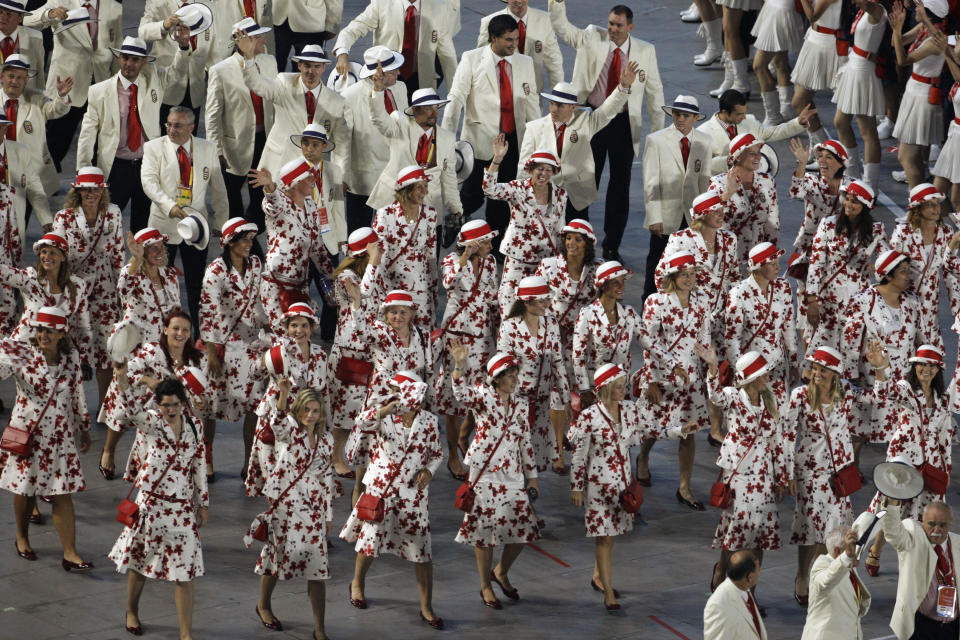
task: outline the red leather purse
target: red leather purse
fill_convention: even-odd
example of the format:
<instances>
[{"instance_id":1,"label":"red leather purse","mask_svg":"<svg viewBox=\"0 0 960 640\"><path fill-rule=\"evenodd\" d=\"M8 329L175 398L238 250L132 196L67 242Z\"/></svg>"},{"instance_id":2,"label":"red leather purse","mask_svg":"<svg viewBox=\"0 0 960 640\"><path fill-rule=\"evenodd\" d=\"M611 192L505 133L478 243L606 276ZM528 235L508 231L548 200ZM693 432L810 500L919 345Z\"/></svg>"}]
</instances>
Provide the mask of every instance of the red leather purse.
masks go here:
<instances>
[{"instance_id":1,"label":"red leather purse","mask_svg":"<svg viewBox=\"0 0 960 640\"><path fill-rule=\"evenodd\" d=\"M270 446L274 446L275 442L275 435L272 429L268 423L257 433L256 437L262 442L266 445Z\"/></svg>"},{"instance_id":2,"label":"red leather purse","mask_svg":"<svg viewBox=\"0 0 960 640\"><path fill-rule=\"evenodd\" d=\"M374 367L372 362L346 356L342 356L335 371L335 377L341 381L348 385L362 386L368 387L373 373Z\"/></svg>"},{"instance_id":3,"label":"red leather purse","mask_svg":"<svg viewBox=\"0 0 960 640\"><path fill-rule=\"evenodd\" d=\"M253 539L258 541L265 542L267 538L268 529L266 521L261 521L257 528L252 535Z\"/></svg>"},{"instance_id":4,"label":"red leather purse","mask_svg":"<svg viewBox=\"0 0 960 640\"><path fill-rule=\"evenodd\" d=\"M369 522L378 523L382 522L384 517L385 507L383 498L364 492L359 498L356 504L357 515L358 519Z\"/></svg>"},{"instance_id":5,"label":"red leather purse","mask_svg":"<svg viewBox=\"0 0 960 640\"><path fill-rule=\"evenodd\" d=\"M821 408L820 412L823 422L825 430L824 432L832 465L834 471L830 478L830 486L838 497L846 497L851 495L857 491L862 487L862 482L859 470L855 464L850 464L837 471L833 456L832 445L829 435L829 431L825 415Z\"/></svg>"},{"instance_id":6,"label":"red leather purse","mask_svg":"<svg viewBox=\"0 0 960 640\"><path fill-rule=\"evenodd\" d=\"M467 513L472 513L474 507L476 496L474 488L479 479L485 471L506 435L513 416L514 405L511 410L505 421L503 431L490 455L472 483L468 481L463 482L458 488L456 492L455 507Z\"/></svg>"},{"instance_id":7,"label":"red leather purse","mask_svg":"<svg viewBox=\"0 0 960 640\"><path fill-rule=\"evenodd\" d=\"M619 498L621 507L628 513L634 514L639 511L644 499L642 486L637 482L636 478L633 478L626 489L621 493Z\"/></svg>"},{"instance_id":8,"label":"red leather purse","mask_svg":"<svg viewBox=\"0 0 960 640\"><path fill-rule=\"evenodd\" d=\"M30 431L10 423L4 430L0 442L0 449L16 455L25 457L30 455L32 451L31 435Z\"/></svg>"},{"instance_id":9,"label":"red leather purse","mask_svg":"<svg viewBox=\"0 0 960 640\"><path fill-rule=\"evenodd\" d=\"M733 492L730 484L718 479L711 487L710 494L710 505L723 510L727 509L731 505L733 497Z\"/></svg>"},{"instance_id":10,"label":"red leather purse","mask_svg":"<svg viewBox=\"0 0 960 640\"><path fill-rule=\"evenodd\" d=\"M722 387L734 386L734 372L729 361L725 359L718 364L718 372L719 382Z\"/></svg>"},{"instance_id":11,"label":"red leather purse","mask_svg":"<svg viewBox=\"0 0 960 640\"><path fill-rule=\"evenodd\" d=\"M949 485L949 475L945 470L926 462L919 468L924 479L924 484L925 488L933 493L941 495L945 494Z\"/></svg>"}]
</instances>

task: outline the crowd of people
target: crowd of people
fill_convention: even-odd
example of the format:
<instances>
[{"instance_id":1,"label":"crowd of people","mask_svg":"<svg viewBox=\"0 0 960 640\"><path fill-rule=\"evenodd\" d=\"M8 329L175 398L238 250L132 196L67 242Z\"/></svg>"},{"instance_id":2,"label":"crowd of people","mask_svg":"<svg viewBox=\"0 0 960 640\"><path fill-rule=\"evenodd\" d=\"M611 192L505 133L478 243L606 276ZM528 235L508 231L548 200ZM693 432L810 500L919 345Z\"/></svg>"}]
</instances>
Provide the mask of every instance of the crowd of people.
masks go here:
<instances>
[{"instance_id":1,"label":"crowd of people","mask_svg":"<svg viewBox=\"0 0 960 640\"><path fill-rule=\"evenodd\" d=\"M960 198L959 106L960 42L950 42L960 14L948 1L696 0L683 19L701 22L708 47L694 65L725 64L717 111L708 117L696 97L678 92L668 106L654 46L636 37L633 9L616 4L601 27L572 25L563 0L549 0L545 11L516 0L482 20L476 48L456 55L459 0L375 0L348 21L339 0L211 3L148 0L136 36L122 37L122 6L114 0L50 2L31 12L19 0L0 0L0 217L5 228L0 266L0 377L16 382L16 400L0 446L0 487L14 494L17 556L33 561L29 527L44 522L37 500L50 502L68 573L95 568L77 548L73 496L87 487L79 456L91 447L91 424L107 428L98 475L133 483L117 514L123 528L108 556L128 579L125 631L142 636L139 600L147 578L173 582L181 638L192 638L193 580L204 575L201 528L208 522L217 422L242 423L245 495L266 500L243 539L260 547L258 619L269 630L283 629L271 606L278 580L307 580L316 639L324 638L328 539L337 536L356 547L350 605L367 609L365 579L375 558L389 553L413 562L422 623L441 630L445 622L434 609L429 486L442 465L459 484L454 505L465 513L455 541L475 548L482 604L495 610L520 596L508 573L524 548L539 538L549 516L536 509L541 473L569 477L571 498L596 546L592 582L607 612L620 610L612 563L615 537L630 532L653 475L649 454L658 440L678 440L678 503L697 512L708 508L692 488L695 433L703 429L720 468L707 502L720 511L712 546L719 552L704 618L706 638L767 638L754 591L765 551L783 546L777 506L789 494L796 502L788 543L798 546L795 601L810 610L804 638L858 638L870 595L854 568L860 558L850 496L865 485L859 453L868 442L887 446L887 458L922 469L924 490L898 505L878 493L868 511L889 513L865 554L865 571L877 576L886 540L900 553L901 591L891 625L899 638L957 638L957 602L946 497L960 379L945 377L940 296L960 315L960 236L946 222ZM631 167L641 157L644 227L650 232L641 309L623 302L632 274L618 254L629 217ZM910 185L907 217L888 230L877 217L880 139L897 136L904 180ZM778 183L804 205L803 222L784 266L776 162L765 143L788 138L796 169ZM76 135L76 171L61 211L49 207ZM766 117L748 116L750 44ZM827 95L836 105L837 138L830 138L815 105ZM605 168L608 175L601 234L589 220ZM560 41L576 51L572 77L565 81ZM87 407L83 385L96 379L98 407ZM351 502L346 523L333 522L337 499ZM43 231L24 257L31 217ZM361 52L353 44L372 31L374 45ZM117 455L125 431L131 448L126 462ZM855 116L864 151L862 163L852 125ZM918 565L905 587L905 558ZM201 111L206 139L195 135Z\"/></svg>"}]
</instances>

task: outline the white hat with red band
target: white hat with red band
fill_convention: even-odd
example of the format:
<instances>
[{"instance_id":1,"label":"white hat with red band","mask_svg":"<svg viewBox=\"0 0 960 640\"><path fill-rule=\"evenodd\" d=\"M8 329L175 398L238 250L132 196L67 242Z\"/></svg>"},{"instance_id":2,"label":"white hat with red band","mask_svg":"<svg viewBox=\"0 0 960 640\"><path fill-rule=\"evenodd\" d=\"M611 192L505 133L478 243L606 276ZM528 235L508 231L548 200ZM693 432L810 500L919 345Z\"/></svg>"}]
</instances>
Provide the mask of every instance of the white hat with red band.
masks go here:
<instances>
[{"instance_id":1,"label":"white hat with red band","mask_svg":"<svg viewBox=\"0 0 960 640\"><path fill-rule=\"evenodd\" d=\"M691 253L687 251L677 251L672 253L664 258L665 275L669 275L677 273L682 270L689 268L695 268L697 265L696 257Z\"/></svg>"},{"instance_id":2,"label":"white hat with red band","mask_svg":"<svg viewBox=\"0 0 960 640\"><path fill-rule=\"evenodd\" d=\"M524 170L529 172L532 167L537 164L546 164L553 167L559 172L560 166L555 154L547 150L541 149L533 152L524 165Z\"/></svg>"},{"instance_id":3,"label":"white hat with red band","mask_svg":"<svg viewBox=\"0 0 960 640\"><path fill-rule=\"evenodd\" d=\"M67 319L67 315L62 308L54 306L40 308L29 321L29 324L36 327L45 327L62 331L66 331Z\"/></svg>"},{"instance_id":4,"label":"white hat with red band","mask_svg":"<svg viewBox=\"0 0 960 640\"><path fill-rule=\"evenodd\" d=\"M736 359L736 365L737 377L739 385L744 385L768 372L769 368L769 363L759 351L750 351Z\"/></svg>"},{"instance_id":5,"label":"white hat with red band","mask_svg":"<svg viewBox=\"0 0 960 640\"><path fill-rule=\"evenodd\" d=\"M849 193L868 208L873 208L875 201L875 193L873 189L868 183L854 179L840 187L840 192Z\"/></svg>"},{"instance_id":6,"label":"white hat with red band","mask_svg":"<svg viewBox=\"0 0 960 640\"><path fill-rule=\"evenodd\" d=\"M628 276L632 274L630 270L626 268L618 261L607 261L600 265L596 271L595 280L595 284L598 288L608 281L623 276Z\"/></svg>"},{"instance_id":7,"label":"white hat with red band","mask_svg":"<svg viewBox=\"0 0 960 640\"><path fill-rule=\"evenodd\" d=\"M818 364L839 374L842 374L842 358L840 353L834 348L827 346L821 346L815 350L812 354L806 357L807 362Z\"/></svg>"},{"instance_id":8,"label":"white hat with red band","mask_svg":"<svg viewBox=\"0 0 960 640\"><path fill-rule=\"evenodd\" d=\"M104 172L100 168L93 166L81 167L77 172L76 180L70 185L75 188L96 188L107 187L110 185L105 180Z\"/></svg>"},{"instance_id":9,"label":"white hat with red band","mask_svg":"<svg viewBox=\"0 0 960 640\"><path fill-rule=\"evenodd\" d=\"M596 241L596 237L592 225L587 220L581 219L572 219L561 229L562 233L577 233L585 236L591 240L595 245Z\"/></svg>"},{"instance_id":10,"label":"white hat with red band","mask_svg":"<svg viewBox=\"0 0 960 640\"><path fill-rule=\"evenodd\" d=\"M280 178L284 189L288 189L303 180L313 177L310 164L302 158L297 158L286 163L280 170Z\"/></svg>"},{"instance_id":11,"label":"white hat with red band","mask_svg":"<svg viewBox=\"0 0 960 640\"><path fill-rule=\"evenodd\" d=\"M500 375L510 368L518 366L513 355L508 353L498 352L488 360L486 368L488 376L493 379Z\"/></svg>"},{"instance_id":12,"label":"white hat with red band","mask_svg":"<svg viewBox=\"0 0 960 640\"><path fill-rule=\"evenodd\" d=\"M465 223L461 228L457 237L457 246L464 246L469 242L482 240L486 238L492 238L498 235L497 231L493 230L485 220L471 220Z\"/></svg>"},{"instance_id":13,"label":"white hat with red band","mask_svg":"<svg viewBox=\"0 0 960 640\"><path fill-rule=\"evenodd\" d=\"M50 232L52 233L46 233L38 240L33 245L33 250L35 254L39 254L39 250L44 246L48 246L56 248L60 250L66 255L68 251L68 245L67 241L62 235Z\"/></svg>"},{"instance_id":14,"label":"white hat with red band","mask_svg":"<svg viewBox=\"0 0 960 640\"><path fill-rule=\"evenodd\" d=\"M518 284L517 295L518 300L528 301L544 299L548 299L551 295L549 286L546 280L541 276L534 275L522 278Z\"/></svg>"},{"instance_id":15,"label":"white hat with red band","mask_svg":"<svg viewBox=\"0 0 960 640\"><path fill-rule=\"evenodd\" d=\"M399 190L412 185L418 182L429 182L430 178L421 166L417 165L410 165L400 170L397 178L396 189Z\"/></svg>"},{"instance_id":16,"label":"white hat with red band","mask_svg":"<svg viewBox=\"0 0 960 640\"><path fill-rule=\"evenodd\" d=\"M221 232L221 246L225 246L236 237L243 233L252 231L256 235L258 228L256 224L247 220L242 217L235 217L226 221L223 226Z\"/></svg>"},{"instance_id":17,"label":"white hat with red band","mask_svg":"<svg viewBox=\"0 0 960 640\"><path fill-rule=\"evenodd\" d=\"M275 376L279 376L283 374L286 368L283 345L278 344L265 351L263 357L263 362L268 374Z\"/></svg>"},{"instance_id":18,"label":"white hat with red band","mask_svg":"<svg viewBox=\"0 0 960 640\"><path fill-rule=\"evenodd\" d=\"M312 321L315 326L319 321L312 307L308 304L304 302L296 302L289 305L289 306L283 315L284 319L295 317L304 317Z\"/></svg>"},{"instance_id":19,"label":"white hat with red band","mask_svg":"<svg viewBox=\"0 0 960 640\"><path fill-rule=\"evenodd\" d=\"M193 394L199 396L204 393L208 385L206 377L200 369L196 367L187 367L180 377L185 387Z\"/></svg>"},{"instance_id":20,"label":"white hat with red band","mask_svg":"<svg viewBox=\"0 0 960 640\"><path fill-rule=\"evenodd\" d=\"M910 190L908 208L918 207L928 201L940 202L945 199L945 195L938 190L933 184L927 183L920 183Z\"/></svg>"},{"instance_id":21,"label":"white hat with red band","mask_svg":"<svg viewBox=\"0 0 960 640\"><path fill-rule=\"evenodd\" d=\"M393 376L388 383L401 389L404 385L423 381L420 376L414 372L409 370L402 370L395 373Z\"/></svg>"},{"instance_id":22,"label":"white hat with red band","mask_svg":"<svg viewBox=\"0 0 960 640\"><path fill-rule=\"evenodd\" d=\"M384 300L381 305L381 309L392 306L401 306L414 307L415 305L413 297L411 293L405 290L400 289L396 289L388 292Z\"/></svg>"},{"instance_id":23,"label":"white hat with red band","mask_svg":"<svg viewBox=\"0 0 960 640\"><path fill-rule=\"evenodd\" d=\"M784 254L784 250L778 250L775 244L768 242L763 242L756 245L750 250L748 255L750 262L750 270L753 271L758 269L765 264L778 259Z\"/></svg>"},{"instance_id":24,"label":"white hat with red band","mask_svg":"<svg viewBox=\"0 0 960 640\"><path fill-rule=\"evenodd\" d=\"M372 228L368 227L361 227L351 232L347 239L348 251L350 256L357 256L366 252L368 245L377 241L378 237Z\"/></svg>"},{"instance_id":25,"label":"white hat with red band","mask_svg":"<svg viewBox=\"0 0 960 640\"><path fill-rule=\"evenodd\" d=\"M617 364L607 363L600 366L594 373L594 381L595 389L599 390L621 377L626 376L626 372Z\"/></svg>"},{"instance_id":26,"label":"white hat with red band","mask_svg":"<svg viewBox=\"0 0 960 640\"><path fill-rule=\"evenodd\" d=\"M155 228L151 227L146 227L135 234L134 239L136 243L146 247L155 244L162 244L167 242L168 237Z\"/></svg>"},{"instance_id":27,"label":"white hat with red band","mask_svg":"<svg viewBox=\"0 0 960 640\"><path fill-rule=\"evenodd\" d=\"M830 139L814 145L814 151L817 152L824 149L835 155L845 167L848 165L849 154L845 146L839 141L835 139Z\"/></svg>"},{"instance_id":28,"label":"white hat with red band","mask_svg":"<svg viewBox=\"0 0 960 640\"><path fill-rule=\"evenodd\" d=\"M716 210L722 210L724 205L723 201L718 193L708 191L694 198L690 212L691 218L696 219Z\"/></svg>"},{"instance_id":29,"label":"white hat with red band","mask_svg":"<svg viewBox=\"0 0 960 640\"><path fill-rule=\"evenodd\" d=\"M890 274L900 262L908 259L908 256L895 250L887 250L875 261L875 270L877 275L882 278Z\"/></svg>"},{"instance_id":30,"label":"white hat with red band","mask_svg":"<svg viewBox=\"0 0 960 640\"><path fill-rule=\"evenodd\" d=\"M734 162L749 148L756 145L761 145L765 142L750 133L742 133L731 139L729 146L729 152L728 159Z\"/></svg>"},{"instance_id":31,"label":"white hat with red band","mask_svg":"<svg viewBox=\"0 0 960 640\"><path fill-rule=\"evenodd\" d=\"M943 352L937 347L933 345L925 344L919 346L914 356L909 358L909 363L920 363L935 364L943 368Z\"/></svg>"}]
</instances>

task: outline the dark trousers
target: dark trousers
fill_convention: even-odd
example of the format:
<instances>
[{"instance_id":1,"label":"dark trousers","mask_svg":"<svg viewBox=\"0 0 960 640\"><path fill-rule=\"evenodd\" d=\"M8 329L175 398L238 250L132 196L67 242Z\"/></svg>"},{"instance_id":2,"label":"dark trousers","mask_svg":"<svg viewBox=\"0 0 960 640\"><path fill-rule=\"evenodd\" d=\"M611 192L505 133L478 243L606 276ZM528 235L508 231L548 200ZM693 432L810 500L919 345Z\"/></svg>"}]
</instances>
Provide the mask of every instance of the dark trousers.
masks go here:
<instances>
[{"instance_id":1,"label":"dark trousers","mask_svg":"<svg viewBox=\"0 0 960 640\"><path fill-rule=\"evenodd\" d=\"M289 22L285 20L282 24L273 26L276 47L275 54L279 73L286 71L290 49L294 49L295 55L299 54L304 46L310 44L323 45L322 32L295 32L289 26ZM291 70L296 71L296 64Z\"/></svg>"},{"instance_id":2,"label":"dark trousers","mask_svg":"<svg viewBox=\"0 0 960 640\"><path fill-rule=\"evenodd\" d=\"M161 103L159 114L159 122L161 134L165 134L167 117L172 106L181 106L189 108L193 111L195 122L195 132L199 128L200 120L199 121L201 106L203 105L193 106L190 97L189 78L183 100L177 105L173 105L165 103Z\"/></svg>"},{"instance_id":3,"label":"dark trousers","mask_svg":"<svg viewBox=\"0 0 960 640\"><path fill-rule=\"evenodd\" d=\"M414 91L418 90L420 88L419 77L419 73L415 71L409 78L403 79L401 77L400 81L404 83L407 88L408 97L411 98Z\"/></svg>"},{"instance_id":4,"label":"dark trousers","mask_svg":"<svg viewBox=\"0 0 960 640\"><path fill-rule=\"evenodd\" d=\"M348 230L348 234L362 227L368 227L371 225L373 216L375 211L365 203L370 195L364 195L347 192L345 195L345 203L346 219Z\"/></svg>"},{"instance_id":5,"label":"dark trousers","mask_svg":"<svg viewBox=\"0 0 960 640\"><path fill-rule=\"evenodd\" d=\"M577 209L572 205L572 201L568 198L565 213L565 219L567 223L574 219L579 219L588 220L588 216L589 206L582 209Z\"/></svg>"},{"instance_id":6,"label":"dark trousers","mask_svg":"<svg viewBox=\"0 0 960 640\"><path fill-rule=\"evenodd\" d=\"M141 161L137 160L132 161L116 158L113 163L109 176L111 202L123 211L128 203L130 203L130 212L129 217L130 229L134 234L148 226L149 213L151 202L143 191L140 175Z\"/></svg>"},{"instance_id":7,"label":"dark trousers","mask_svg":"<svg viewBox=\"0 0 960 640\"><path fill-rule=\"evenodd\" d=\"M71 107L63 117L46 121L47 146L57 172L61 172L61 163L71 149L74 137L79 127L86 110L86 103L81 107Z\"/></svg>"},{"instance_id":8,"label":"dark trousers","mask_svg":"<svg viewBox=\"0 0 960 640\"><path fill-rule=\"evenodd\" d=\"M265 220L262 208L263 193L262 188L254 188L250 187L247 176L239 176L222 169L222 173L227 193L230 217L242 217L258 225L258 235L265 231ZM255 136L252 166L257 167L264 147L266 137L264 132L257 132ZM250 201L245 209L243 204L242 189L246 184ZM263 250L255 239L253 252L263 259Z\"/></svg>"},{"instance_id":9,"label":"dark trousers","mask_svg":"<svg viewBox=\"0 0 960 640\"><path fill-rule=\"evenodd\" d=\"M465 216L468 217L483 205L485 197L482 190L483 173L491 161L477 159L475 163L473 170L461 186L460 193ZM487 200L485 218L492 229L499 232L493 242L495 252L499 252L500 242L508 225L510 218L510 212L508 203L496 200ZM519 159L519 148L516 131L506 136L509 145L508 150L499 168L497 175L497 182L506 182L516 178Z\"/></svg>"},{"instance_id":10,"label":"dark trousers","mask_svg":"<svg viewBox=\"0 0 960 640\"><path fill-rule=\"evenodd\" d=\"M658 235L651 233L645 268L645 274L643 298L644 303L648 296L657 291L655 283L655 270L663 254L669 238L669 234ZM688 228L684 217L681 222L680 229Z\"/></svg>"},{"instance_id":11,"label":"dark trousers","mask_svg":"<svg viewBox=\"0 0 960 640\"><path fill-rule=\"evenodd\" d=\"M919 613L915 613L915 631L909 640L957 640L960 635L960 623L956 619L950 622L942 623L927 617Z\"/></svg>"},{"instance_id":12,"label":"dark trousers","mask_svg":"<svg viewBox=\"0 0 960 640\"><path fill-rule=\"evenodd\" d=\"M173 267L178 251L180 255L187 296L187 302L193 325L194 337L199 336L199 307L202 290L202 284L206 268L207 248L200 250L190 246L185 241L178 244L167 244L168 264Z\"/></svg>"},{"instance_id":13,"label":"dark trousers","mask_svg":"<svg viewBox=\"0 0 960 640\"><path fill-rule=\"evenodd\" d=\"M595 134L591 141L595 164L596 180L598 187L608 156L610 161L609 179L605 200L603 248L614 251L619 249L629 216L629 201L631 174L634 155L628 111L619 114L605 127ZM586 209L582 217L586 218Z\"/></svg>"},{"instance_id":14,"label":"dark trousers","mask_svg":"<svg viewBox=\"0 0 960 640\"><path fill-rule=\"evenodd\" d=\"M332 282L332 274L322 274L313 261L309 261L309 279L314 285L323 303L320 316L320 336L322 340L332 341L335 333L338 311L338 307L328 303L321 286L321 281L325 278ZM339 254L328 254L331 263L335 268L339 261Z\"/></svg>"}]
</instances>

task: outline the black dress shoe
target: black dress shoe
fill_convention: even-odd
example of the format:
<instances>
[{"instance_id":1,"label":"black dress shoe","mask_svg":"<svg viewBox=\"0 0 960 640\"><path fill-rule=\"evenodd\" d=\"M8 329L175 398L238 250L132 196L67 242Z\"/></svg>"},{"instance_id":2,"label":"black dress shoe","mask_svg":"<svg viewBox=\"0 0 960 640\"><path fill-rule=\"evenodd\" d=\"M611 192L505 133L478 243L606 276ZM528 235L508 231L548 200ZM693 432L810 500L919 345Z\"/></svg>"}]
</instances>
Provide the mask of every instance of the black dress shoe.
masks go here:
<instances>
[{"instance_id":1,"label":"black dress shoe","mask_svg":"<svg viewBox=\"0 0 960 640\"><path fill-rule=\"evenodd\" d=\"M604 261L619 261L622 265L623 261L617 249L612 249L604 248L602 252L603 257Z\"/></svg>"},{"instance_id":2,"label":"black dress shoe","mask_svg":"<svg viewBox=\"0 0 960 640\"><path fill-rule=\"evenodd\" d=\"M498 585L501 589L506 597L510 599L515 601L519 600L519 594L517 589L507 590L504 586L502 582L498 579L493 571L491 571L490 576L490 580Z\"/></svg>"},{"instance_id":3,"label":"black dress shoe","mask_svg":"<svg viewBox=\"0 0 960 640\"><path fill-rule=\"evenodd\" d=\"M491 601L486 600L481 590L481 598L485 606L493 609L500 610L503 608L500 600L496 598Z\"/></svg>"},{"instance_id":4,"label":"black dress shoe","mask_svg":"<svg viewBox=\"0 0 960 640\"><path fill-rule=\"evenodd\" d=\"M83 561L76 563L69 561L64 558L62 561L62 567L66 572L75 571L86 571L94 568L94 565L91 563Z\"/></svg>"},{"instance_id":5,"label":"black dress shoe","mask_svg":"<svg viewBox=\"0 0 960 640\"><path fill-rule=\"evenodd\" d=\"M707 437L707 441L709 445L713 447L718 448L722 446L722 440L718 440L714 438L708 433Z\"/></svg>"},{"instance_id":6,"label":"black dress shoe","mask_svg":"<svg viewBox=\"0 0 960 640\"><path fill-rule=\"evenodd\" d=\"M36 561L37 559L36 553L32 549L24 551L21 551L15 540L15 546L17 554L19 557L29 561Z\"/></svg>"},{"instance_id":7,"label":"black dress shoe","mask_svg":"<svg viewBox=\"0 0 960 640\"><path fill-rule=\"evenodd\" d=\"M421 611L419 614L422 620L427 624L434 629L438 630L442 630L444 627L444 620L440 617L436 617L431 620L426 618Z\"/></svg>"},{"instance_id":8,"label":"black dress shoe","mask_svg":"<svg viewBox=\"0 0 960 640\"><path fill-rule=\"evenodd\" d=\"M590 584L594 591L603 592L604 590L596 581L595 579L591 578ZM620 598L620 594L618 590L614 589L614 594L616 598Z\"/></svg>"},{"instance_id":9,"label":"black dress shoe","mask_svg":"<svg viewBox=\"0 0 960 640\"><path fill-rule=\"evenodd\" d=\"M696 500L688 500L684 498L678 489L675 495L677 500L682 504L688 507L693 510L698 511L705 511L705 507L700 501Z\"/></svg>"}]
</instances>

